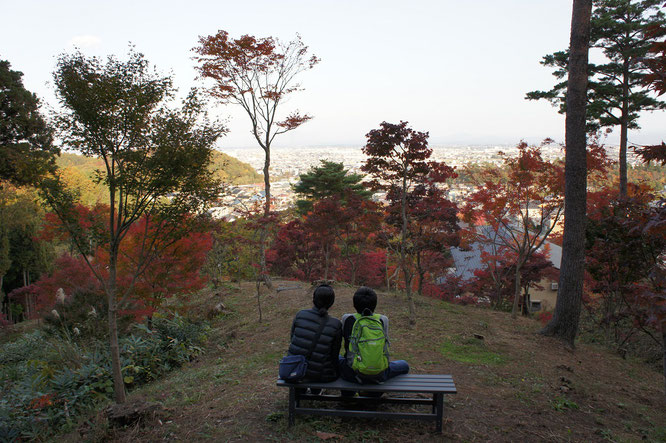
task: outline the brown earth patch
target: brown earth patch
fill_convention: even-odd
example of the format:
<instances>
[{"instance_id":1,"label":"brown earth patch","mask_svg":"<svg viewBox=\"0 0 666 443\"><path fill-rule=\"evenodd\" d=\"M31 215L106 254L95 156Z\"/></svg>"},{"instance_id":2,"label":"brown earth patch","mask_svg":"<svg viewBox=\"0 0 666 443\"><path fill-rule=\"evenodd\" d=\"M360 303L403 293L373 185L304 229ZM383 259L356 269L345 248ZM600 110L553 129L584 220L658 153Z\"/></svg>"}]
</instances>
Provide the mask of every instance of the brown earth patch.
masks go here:
<instances>
[{"instance_id":1,"label":"brown earth patch","mask_svg":"<svg viewBox=\"0 0 666 443\"><path fill-rule=\"evenodd\" d=\"M381 292L377 311L389 316L392 359L407 359L414 373L452 373L459 393L446 399L444 435L434 435L434 425L419 422L310 417L297 417L294 428L287 428L287 391L276 387L277 362L287 350L291 321L295 313L311 304L309 285L296 282L304 289L279 292L263 290L262 303L264 321L259 324L253 283L223 294L203 293L193 304L191 312L201 316L222 301L227 310L212 320L213 328L205 356L158 381L131 393L130 397L160 402L165 408L157 422L147 426L93 433L99 439L118 441L322 441L322 436L337 435L331 441L554 441L657 441L666 438L666 408L660 373L639 361L625 360L602 347L579 343L574 351L568 351L559 341L538 335L540 323L528 318L511 319L509 314L416 297L417 325L409 328L406 301L402 295ZM336 285L336 300L330 315L339 316L352 310L353 287ZM294 286L293 282L278 282L276 286ZM464 362L467 357L480 359L474 362Z\"/></svg>"}]
</instances>

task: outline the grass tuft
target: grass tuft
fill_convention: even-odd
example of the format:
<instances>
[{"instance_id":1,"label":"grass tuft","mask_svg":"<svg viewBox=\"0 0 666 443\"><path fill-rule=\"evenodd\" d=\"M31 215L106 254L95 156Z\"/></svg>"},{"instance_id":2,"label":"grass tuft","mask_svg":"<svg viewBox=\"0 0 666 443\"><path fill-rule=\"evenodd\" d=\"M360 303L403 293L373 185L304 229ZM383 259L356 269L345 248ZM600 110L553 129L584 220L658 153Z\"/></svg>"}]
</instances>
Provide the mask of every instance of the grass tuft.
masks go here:
<instances>
[{"instance_id":1,"label":"grass tuft","mask_svg":"<svg viewBox=\"0 0 666 443\"><path fill-rule=\"evenodd\" d=\"M448 359L463 363L483 365L500 365L505 363L506 359L501 355L497 353L489 351L483 341L474 338L466 340L462 343L455 343L460 339L455 339L447 341L441 346L439 350L442 355Z\"/></svg>"}]
</instances>

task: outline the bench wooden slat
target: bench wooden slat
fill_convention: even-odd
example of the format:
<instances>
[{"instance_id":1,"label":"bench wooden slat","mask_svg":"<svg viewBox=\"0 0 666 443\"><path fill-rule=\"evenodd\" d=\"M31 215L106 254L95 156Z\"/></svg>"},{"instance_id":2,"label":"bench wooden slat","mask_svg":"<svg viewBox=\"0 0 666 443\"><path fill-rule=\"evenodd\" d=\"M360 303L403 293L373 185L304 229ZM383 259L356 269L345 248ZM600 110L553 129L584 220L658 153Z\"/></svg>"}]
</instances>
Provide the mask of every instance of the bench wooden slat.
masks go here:
<instances>
[{"instance_id":1,"label":"bench wooden slat","mask_svg":"<svg viewBox=\"0 0 666 443\"><path fill-rule=\"evenodd\" d=\"M337 380L333 382L313 382L291 383L278 381L278 386L296 386L294 387L303 386L310 387L315 384L320 385L325 385L333 389L337 387L358 386L382 386L389 388L396 386L422 385L443 386L455 385L454 381L443 381L421 380L388 381L383 383L372 383L362 384L347 382L343 380Z\"/></svg>"},{"instance_id":2,"label":"bench wooden slat","mask_svg":"<svg viewBox=\"0 0 666 443\"><path fill-rule=\"evenodd\" d=\"M278 386L286 387L328 389L334 390L367 391L378 392L376 391L389 392L436 392L453 393L457 392L453 382L445 383L439 382L433 383L413 381L393 382L390 380L382 384L362 384L352 383L342 380L324 383L320 382L294 383L289 383L279 380Z\"/></svg>"},{"instance_id":3,"label":"bench wooden slat","mask_svg":"<svg viewBox=\"0 0 666 443\"><path fill-rule=\"evenodd\" d=\"M298 415L313 415L336 416L361 417L370 418L388 418L413 419L431 421L437 420L437 414L416 413L398 412L376 411L344 410L320 408L297 408L294 412Z\"/></svg>"},{"instance_id":4,"label":"bench wooden slat","mask_svg":"<svg viewBox=\"0 0 666 443\"><path fill-rule=\"evenodd\" d=\"M409 392L438 393L456 393L457 391L455 386L441 386L433 387L429 385L421 385L395 386L389 389L383 385L361 385L355 384L341 388L321 385L312 383L305 386L312 388L319 389L354 391L381 392L394 393Z\"/></svg>"},{"instance_id":5,"label":"bench wooden slat","mask_svg":"<svg viewBox=\"0 0 666 443\"><path fill-rule=\"evenodd\" d=\"M405 374L393 378L381 384L360 384L348 382L341 379L331 382L315 382L289 383L278 379L277 386L289 388L289 427L293 424L295 415L322 415L379 418L395 418L425 420L436 421L436 432L441 433L442 429L443 403L443 394L457 394L456 386L451 375L423 374ZM402 397L345 397L341 395L313 395L304 393L306 388L337 390L394 393L423 393L432 395L431 399ZM384 411L369 411L362 407L366 404L398 403L431 406L433 413L396 412ZM354 409L305 408L300 406L300 400L319 401L336 401L346 403Z\"/></svg>"},{"instance_id":6,"label":"bench wooden slat","mask_svg":"<svg viewBox=\"0 0 666 443\"><path fill-rule=\"evenodd\" d=\"M363 401L364 403L389 404L425 405L433 405L435 401L431 398L417 398L395 397L356 397L358 396L351 397L347 397L336 395L328 395L324 394L320 395L303 394L299 396L299 400L318 401L332 401L346 403L356 403L359 401Z\"/></svg>"}]
</instances>

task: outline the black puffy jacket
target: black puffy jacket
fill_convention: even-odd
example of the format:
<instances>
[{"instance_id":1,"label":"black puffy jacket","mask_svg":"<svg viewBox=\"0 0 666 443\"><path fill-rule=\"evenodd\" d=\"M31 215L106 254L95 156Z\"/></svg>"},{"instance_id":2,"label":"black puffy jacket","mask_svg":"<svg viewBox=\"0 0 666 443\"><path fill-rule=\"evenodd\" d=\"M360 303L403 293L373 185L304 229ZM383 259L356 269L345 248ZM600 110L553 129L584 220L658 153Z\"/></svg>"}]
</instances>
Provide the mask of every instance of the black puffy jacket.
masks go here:
<instances>
[{"instance_id":1,"label":"black puffy jacket","mask_svg":"<svg viewBox=\"0 0 666 443\"><path fill-rule=\"evenodd\" d=\"M314 341L321 324L325 322L323 329L308 361L308 366L305 378L309 380L326 382L336 380L339 375L338 356L341 344L342 328L340 320L326 315L322 317L318 314L318 309L312 309L299 311L294 319L291 330L291 341L288 352L289 355L307 355Z\"/></svg>"}]
</instances>

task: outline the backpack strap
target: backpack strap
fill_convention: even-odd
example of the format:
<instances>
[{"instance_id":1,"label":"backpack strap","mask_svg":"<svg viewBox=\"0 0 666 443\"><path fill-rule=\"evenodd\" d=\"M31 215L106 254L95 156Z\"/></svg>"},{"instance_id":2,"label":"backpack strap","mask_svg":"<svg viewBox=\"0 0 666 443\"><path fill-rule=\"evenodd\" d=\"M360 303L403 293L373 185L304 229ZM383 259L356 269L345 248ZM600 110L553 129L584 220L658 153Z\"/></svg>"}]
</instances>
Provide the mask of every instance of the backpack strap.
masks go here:
<instances>
[{"instance_id":1,"label":"backpack strap","mask_svg":"<svg viewBox=\"0 0 666 443\"><path fill-rule=\"evenodd\" d=\"M311 356L314 351L325 326L327 322L328 315L323 316L325 317L321 317L321 322L318 330L313 341L309 350L306 356L306 360L310 360Z\"/></svg>"}]
</instances>

